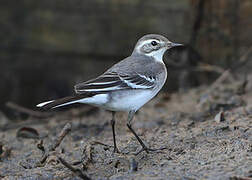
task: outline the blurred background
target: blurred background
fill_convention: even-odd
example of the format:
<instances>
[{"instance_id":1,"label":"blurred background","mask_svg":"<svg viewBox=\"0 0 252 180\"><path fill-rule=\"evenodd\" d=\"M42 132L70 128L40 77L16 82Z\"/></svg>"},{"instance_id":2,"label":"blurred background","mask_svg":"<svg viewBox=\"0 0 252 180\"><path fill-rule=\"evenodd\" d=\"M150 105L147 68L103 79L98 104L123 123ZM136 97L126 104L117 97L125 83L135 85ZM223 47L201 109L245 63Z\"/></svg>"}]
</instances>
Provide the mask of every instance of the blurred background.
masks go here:
<instances>
[{"instance_id":1,"label":"blurred background","mask_svg":"<svg viewBox=\"0 0 252 180\"><path fill-rule=\"evenodd\" d=\"M73 94L73 86L77 83L88 80L100 74L113 64L130 55L137 40L144 35L150 33L157 33L165 36L171 41L186 44L184 48L174 49L166 53L164 58L169 72L169 78L163 90L168 92L185 91L192 87L213 82L224 70L229 68L239 71L241 75L251 72L251 61L246 61L246 65L240 61L244 54L251 59L252 33L252 0L246 0L154 0L130 0L126 1L116 0L77 0L73 1L67 0L45 0L41 1L27 0L13 0L11 1L0 1L0 107L0 111L7 111L5 104L9 101L33 109L37 103Z\"/></svg>"}]
</instances>

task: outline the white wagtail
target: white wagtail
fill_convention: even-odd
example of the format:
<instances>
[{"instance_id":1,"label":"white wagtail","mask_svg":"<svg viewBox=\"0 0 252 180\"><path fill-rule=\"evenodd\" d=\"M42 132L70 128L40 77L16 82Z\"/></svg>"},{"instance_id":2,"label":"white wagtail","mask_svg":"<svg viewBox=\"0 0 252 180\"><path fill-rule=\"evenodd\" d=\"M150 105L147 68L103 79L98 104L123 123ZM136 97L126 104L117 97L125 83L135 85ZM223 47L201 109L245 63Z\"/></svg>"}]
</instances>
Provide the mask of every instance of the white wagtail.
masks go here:
<instances>
[{"instance_id":1,"label":"white wagtail","mask_svg":"<svg viewBox=\"0 0 252 180\"><path fill-rule=\"evenodd\" d=\"M116 143L114 126L115 124L115 111L124 111L128 112L128 117L127 126L141 144L142 148L139 152L146 151L154 151L159 149L151 149L146 146L131 127L131 122L136 111L155 96L160 90L166 81L167 75L167 71L163 60L163 56L166 50L176 46L181 46L181 44L173 43L163 36L154 34L144 35L141 39L139 39L131 55L118 63L114 65L101 75L94 79L74 85L75 95L56 100L49 101L38 104L37 107L42 107L46 109L55 108L75 103L83 103L101 107L112 112L112 118L111 122L113 134L114 148L114 152L119 152Z\"/></svg>"}]
</instances>

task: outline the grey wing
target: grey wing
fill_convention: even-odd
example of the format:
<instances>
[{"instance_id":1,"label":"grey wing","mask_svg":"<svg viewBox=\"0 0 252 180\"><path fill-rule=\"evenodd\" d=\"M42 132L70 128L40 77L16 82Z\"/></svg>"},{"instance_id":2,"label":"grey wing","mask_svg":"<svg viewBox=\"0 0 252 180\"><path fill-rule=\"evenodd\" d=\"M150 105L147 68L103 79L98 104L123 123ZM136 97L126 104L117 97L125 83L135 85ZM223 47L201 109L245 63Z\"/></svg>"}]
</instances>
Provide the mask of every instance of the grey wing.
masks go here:
<instances>
[{"instance_id":1,"label":"grey wing","mask_svg":"<svg viewBox=\"0 0 252 180\"><path fill-rule=\"evenodd\" d=\"M97 78L90 80L86 82L75 85L75 93L80 94L88 92L102 93L112 91L130 89L150 89L154 87L155 85L155 77L151 77L142 75L135 73L131 75L121 74L119 74L115 72L107 72Z\"/></svg>"}]
</instances>

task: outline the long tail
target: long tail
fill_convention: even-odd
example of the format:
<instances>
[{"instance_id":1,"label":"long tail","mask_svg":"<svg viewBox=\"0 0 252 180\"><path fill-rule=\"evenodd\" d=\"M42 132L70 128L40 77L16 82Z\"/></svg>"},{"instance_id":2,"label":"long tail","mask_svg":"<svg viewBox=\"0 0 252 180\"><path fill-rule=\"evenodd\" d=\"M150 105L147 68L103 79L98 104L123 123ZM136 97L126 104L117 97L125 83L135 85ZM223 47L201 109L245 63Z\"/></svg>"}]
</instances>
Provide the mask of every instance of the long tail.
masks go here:
<instances>
[{"instance_id":1,"label":"long tail","mask_svg":"<svg viewBox=\"0 0 252 180\"><path fill-rule=\"evenodd\" d=\"M45 109L45 110L57 108L59 107L68 105L80 102L82 100L85 98L91 97L94 95L88 94L84 94L86 95L82 95L70 96L55 100L47 101L48 102L43 102L39 104L35 105L38 107Z\"/></svg>"}]
</instances>

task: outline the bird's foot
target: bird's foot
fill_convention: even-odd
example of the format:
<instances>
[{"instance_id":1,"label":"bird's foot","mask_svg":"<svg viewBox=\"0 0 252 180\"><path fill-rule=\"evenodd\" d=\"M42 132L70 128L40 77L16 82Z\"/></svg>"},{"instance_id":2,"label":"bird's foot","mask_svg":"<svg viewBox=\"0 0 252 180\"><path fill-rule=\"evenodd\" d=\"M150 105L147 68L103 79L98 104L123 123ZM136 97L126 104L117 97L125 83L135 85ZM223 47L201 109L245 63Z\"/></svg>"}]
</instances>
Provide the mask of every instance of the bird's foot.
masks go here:
<instances>
[{"instance_id":1,"label":"bird's foot","mask_svg":"<svg viewBox=\"0 0 252 180\"><path fill-rule=\"evenodd\" d=\"M102 143L102 142L97 141L93 141L92 144L94 145L98 145L96 144L100 145L110 148L114 147L112 148L114 148L113 151L115 153L120 153L119 148L118 150L117 146L114 146Z\"/></svg>"},{"instance_id":2,"label":"bird's foot","mask_svg":"<svg viewBox=\"0 0 252 180\"><path fill-rule=\"evenodd\" d=\"M141 149L142 150L140 150L134 154L137 155L144 151L147 153L152 152L163 151L161 150L167 149L167 147L163 147L156 149L148 148L148 147L144 145Z\"/></svg>"}]
</instances>

